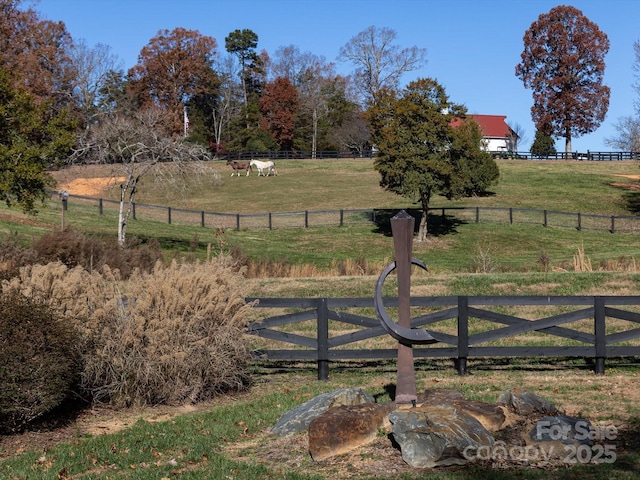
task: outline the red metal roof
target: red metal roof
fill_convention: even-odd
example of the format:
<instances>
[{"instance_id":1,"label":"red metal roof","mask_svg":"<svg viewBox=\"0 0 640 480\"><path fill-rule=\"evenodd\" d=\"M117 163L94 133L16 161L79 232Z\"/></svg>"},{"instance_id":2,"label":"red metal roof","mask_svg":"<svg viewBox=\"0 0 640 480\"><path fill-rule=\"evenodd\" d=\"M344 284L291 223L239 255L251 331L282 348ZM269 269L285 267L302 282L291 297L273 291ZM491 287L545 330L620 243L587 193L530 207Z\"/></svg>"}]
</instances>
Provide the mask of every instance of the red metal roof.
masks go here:
<instances>
[{"instance_id":1,"label":"red metal roof","mask_svg":"<svg viewBox=\"0 0 640 480\"><path fill-rule=\"evenodd\" d=\"M514 134L505 122L506 116L496 115L489 115L469 114L466 116L473 119L478 123L485 138L505 138ZM459 125L461 121L460 119L455 119L451 124L452 127Z\"/></svg>"}]
</instances>

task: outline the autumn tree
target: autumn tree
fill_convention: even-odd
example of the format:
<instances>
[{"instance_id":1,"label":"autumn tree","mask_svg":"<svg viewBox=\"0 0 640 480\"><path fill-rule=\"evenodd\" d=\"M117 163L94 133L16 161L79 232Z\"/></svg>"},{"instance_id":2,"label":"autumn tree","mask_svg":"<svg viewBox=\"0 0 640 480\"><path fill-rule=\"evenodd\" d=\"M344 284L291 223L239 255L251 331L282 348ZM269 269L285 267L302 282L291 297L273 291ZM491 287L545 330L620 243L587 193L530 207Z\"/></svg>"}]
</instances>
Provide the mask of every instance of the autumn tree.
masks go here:
<instances>
[{"instance_id":1,"label":"autumn tree","mask_svg":"<svg viewBox=\"0 0 640 480\"><path fill-rule=\"evenodd\" d=\"M30 93L36 101L49 100L49 107L58 111L62 108L69 110L76 74L70 55L72 40L63 22L43 21L33 9L19 10L21 0L0 0L0 10L2 17L0 24L0 59L4 68L19 74L13 76L14 80Z\"/></svg>"},{"instance_id":2,"label":"autumn tree","mask_svg":"<svg viewBox=\"0 0 640 480\"><path fill-rule=\"evenodd\" d=\"M402 75L420 68L426 63L426 49L415 46L402 48L394 43L398 34L393 29L371 26L352 38L339 50L339 60L351 62L355 67L353 79L365 103L370 105L376 103L381 92L385 89L397 89Z\"/></svg>"},{"instance_id":3,"label":"autumn tree","mask_svg":"<svg viewBox=\"0 0 640 480\"><path fill-rule=\"evenodd\" d=\"M466 112L463 106L451 103L443 87L433 79L426 78L413 81L400 93L388 90L381 91L376 104L367 113L378 154L373 164L381 176L380 185L387 190L420 202L422 211L417 241L425 241L428 234L427 226L428 210L432 197L437 194L452 198L481 192L497 180L497 167L492 165L493 160L488 152L483 152L481 146L482 137L478 127L463 121L461 127L454 130L452 124L455 119L464 119Z\"/></svg>"},{"instance_id":4,"label":"autumn tree","mask_svg":"<svg viewBox=\"0 0 640 480\"><path fill-rule=\"evenodd\" d=\"M177 28L171 31L161 30L140 52L137 65L128 70L130 86L138 99L141 107L145 108L155 105L166 109L169 127L172 134L177 135L183 132L183 110L188 101L195 95L202 93L215 79L215 73L213 69L214 60L217 53L217 43L214 38L202 35L197 31Z\"/></svg>"},{"instance_id":5,"label":"autumn tree","mask_svg":"<svg viewBox=\"0 0 640 480\"><path fill-rule=\"evenodd\" d=\"M54 186L51 176L47 173L48 168L63 161L68 154L73 143L76 124L71 114L73 108L72 87L75 74L69 55L71 38L62 22L42 21L36 12L30 9L20 10L20 0L0 0L0 97L0 199L10 206L18 205L26 212L37 213L36 203L47 199L47 189Z\"/></svg>"},{"instance_id":6,"label":"autumn tree","mask_svg":"<svg viewBox=\"0 0 640 480\"><path fill-rule=\"evenodd\" d=\"M268 83L265 87L260 103L262 113L261 122L261 128L268 131L278 146L280 150L292 150L294 134L294 126L299 106L299 101L297 91L291 84L288 79L282 78L277 78L274 82Z\"/></svg>"},{"instance_id":7,"label":"autumn tree","mask_svg":"<svg viewBox=\"0 0 640 480\"><path fill-rule=\"evenodd\" d=\"M571 139L595 131L605 118L609 105L610 87L603 85L605 66L604 58L609 49L609 41L606 34L574 7L561 5L540 16L524 34L524 49L521 55L521 62L516 66L515 73L523 82L525 87L532 90L533 104L531 111L534 124L539 129L546 124L551 126L551 136L565 138L565 153L571 153Z\"/></svg>"},{"instance_id":8,"label":"autumn tree","mask_svg":"<svg viewBox=\"0 0 640 480\"><path fill-rule=\"evenodd\" d=\"M45 200L48 196L47 189L52 188L55 183L47 171L50 166L64 158L69 153L74 141L74 124L65 110L52 115L50 105L53 100L37 101L35 96L23 88L17 87L18 82L12 77L12 73L0 67L0 197L8 206L19 205L26 212L37 213L36 202Z\"/></svg>"},{"instance_id":9,"label":"autumn tree","mask_svg":"<svg viewBox=\"0 0 640 480\"><path fill-rule=\"evenodd\" d=\"M142 180L151 176L159 189L162 185L173 189L189 187L180 183L187 178L183 173L188 170L196 170L199 174L194 178L216 180L218 174L206 167L205 161L211 160L208 151L203 147L173 136L163 121L164 110L157 107L152 107L135 111L130 115L113 114L105 118L80 138L72 158L72 162L81 163L97 163L110 165L113 169L112 175L120 185L120 203L118 219L118 242L121 247L126 246L126 234L134 203Z\"/></svg>"},{"instance_id":10,"label":"autumn tree","mask_svg":"<svg viewBox=\"0 0 640 480\"><path fill-rule=\"evenodd\" d=\"M311 156L315 159L316 151L331 142L331 124L342 124L340 108L342 99L346 100L347 79L336 74L334 63L327 62L325 58L309 52L301 52L297 46L290 45L278 48L271 62L271 72L277 78L286 78L296 88L300 101L299 125L296 131L297 135L296 142L298 148L311 149Z\"/></svg>"}]
</instances>

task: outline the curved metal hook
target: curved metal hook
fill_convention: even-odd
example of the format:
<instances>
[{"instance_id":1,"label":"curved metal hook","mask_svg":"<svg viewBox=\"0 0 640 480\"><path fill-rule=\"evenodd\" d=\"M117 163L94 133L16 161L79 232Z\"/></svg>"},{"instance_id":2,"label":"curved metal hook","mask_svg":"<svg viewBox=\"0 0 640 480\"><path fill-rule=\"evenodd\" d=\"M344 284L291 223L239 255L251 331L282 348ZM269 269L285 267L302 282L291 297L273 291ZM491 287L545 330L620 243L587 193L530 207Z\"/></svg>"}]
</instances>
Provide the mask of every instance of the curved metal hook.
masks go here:
<instances>
[{"instance_id":1,"label":"curved metal hook","mask_svg":"<svg viewBox=\"0 0 640 480\"><path fill-rule=\"evenodd\" d=\"M375 288L374 305L377 315L383 327L390 335L401 343L410 344L427 344L438 342L428 331L421 329L415 329L403 327L399 325L390 318L386 312L383 302L382 295L382 287L386 278L396 267L396 262L394 261L385 268L379 277ZM416 265L424 270L428 270L423 261L416 258L411 258L411 264Z\"/></svg>"}]
</instances>

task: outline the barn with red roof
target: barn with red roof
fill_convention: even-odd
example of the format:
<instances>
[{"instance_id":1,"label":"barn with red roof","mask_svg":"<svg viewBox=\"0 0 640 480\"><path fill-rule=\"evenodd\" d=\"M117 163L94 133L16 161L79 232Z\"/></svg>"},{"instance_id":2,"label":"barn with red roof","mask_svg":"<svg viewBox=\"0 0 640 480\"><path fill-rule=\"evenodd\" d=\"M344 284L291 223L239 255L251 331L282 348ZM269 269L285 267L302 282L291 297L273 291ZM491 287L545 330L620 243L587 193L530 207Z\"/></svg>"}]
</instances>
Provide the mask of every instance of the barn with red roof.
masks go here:
<instances>
[{"instance_id":1,"label":"barn with red roof","mask_svg":"<svg viewBox=\"0 0 640 480\"><path fill-rule=\"evenodd\" d=\"M517 152L518 148L518 135L506 122L506 116L500 115L492 115L468 114L467 117L472 119L478 123L482 132L485 143L484 149L491 152L507 153L510 152ZM456 119L450 124L454 127L460 124L461 119Z\"/></svg>"}]
</instances>

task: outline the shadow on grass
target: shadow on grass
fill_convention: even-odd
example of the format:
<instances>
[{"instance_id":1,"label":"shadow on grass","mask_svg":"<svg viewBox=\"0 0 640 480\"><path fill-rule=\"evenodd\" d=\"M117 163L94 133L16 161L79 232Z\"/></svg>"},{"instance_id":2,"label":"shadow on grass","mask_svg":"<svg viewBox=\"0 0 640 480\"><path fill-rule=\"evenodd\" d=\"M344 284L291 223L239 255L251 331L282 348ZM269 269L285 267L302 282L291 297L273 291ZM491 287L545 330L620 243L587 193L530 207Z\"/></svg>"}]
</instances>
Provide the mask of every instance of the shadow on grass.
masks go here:
<instances>
[{"instance_id":1,"label":"shadow on grass","mask_svg":"<svg viewBox=\"0 0 640 480\"><path fill-rule=\"evenodd\" d=\"M625 206L629 211L631 213L635 215L640 215L640 192L634 191L628 191L623 194L623 199Z\"/></svg>"},{"instance_id":2,"label":"shadow on grass","mask_svg":"<svg viewBox=\"0 0 640 480\"><path fill-rule=\"evenodd\" d=\"M442 214L441 215L430 213L427 219L427 227L429 234L437 237L457 233L457 227L467 223L458 219L453 216ZM381 233L386 236L392 236L391 227L391 219L401 210L395 209L376 209L375 213L376 217L375 219L377 227L374 231L376 233ZM421 209L405 209L406 212L415 218L414 232L418 232L422 214Z\"/></svg>"}]
</instances>

